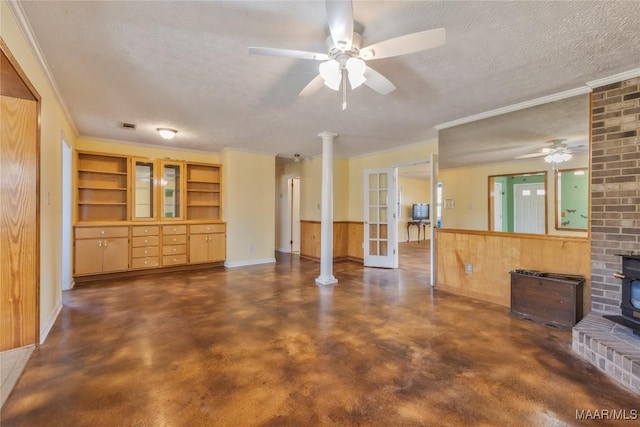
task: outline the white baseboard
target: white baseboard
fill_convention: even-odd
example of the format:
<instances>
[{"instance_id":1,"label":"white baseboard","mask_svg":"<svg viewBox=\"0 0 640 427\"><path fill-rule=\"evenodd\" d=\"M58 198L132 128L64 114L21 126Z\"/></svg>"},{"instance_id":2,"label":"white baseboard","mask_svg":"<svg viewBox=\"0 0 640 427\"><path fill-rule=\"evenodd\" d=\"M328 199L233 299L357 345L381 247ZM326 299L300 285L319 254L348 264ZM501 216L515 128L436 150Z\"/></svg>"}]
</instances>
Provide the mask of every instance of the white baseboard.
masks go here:
<instances>
[{"instance_id":1,"label":"white baseboard","mask_svg":"<svg viewBox=\"0 0 640 427\"><path fill-rule=\"evenodd\" d=\"M62 308L62 301L60 300L53 314L46 323L40 332L40 343L38 344L43 344L46 338L50 332Z\"/></svg>"},{"instance_id":2,"label":"white baseboard","mask_svg":"<svg viewBox=\"0 0 640 427\"><path fill-rule=\"evenodd\" d=\"M264 258L266 259L261 259L241 261L225 261L224 266L230 268L241 267L246 266L271 263L276 263L276 259L274 258Z\"/></svg>"}]
</instances>

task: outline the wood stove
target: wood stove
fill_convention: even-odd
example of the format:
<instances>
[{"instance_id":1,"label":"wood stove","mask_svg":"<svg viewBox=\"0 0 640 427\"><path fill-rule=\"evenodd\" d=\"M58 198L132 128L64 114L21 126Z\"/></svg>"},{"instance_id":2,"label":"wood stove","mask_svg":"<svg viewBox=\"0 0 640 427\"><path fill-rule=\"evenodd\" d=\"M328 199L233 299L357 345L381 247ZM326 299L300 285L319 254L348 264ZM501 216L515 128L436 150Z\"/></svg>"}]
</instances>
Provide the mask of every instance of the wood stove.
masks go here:
<instances>
[{"instance_id":1,"label":"wood stove","mask_svg":"<svg viewBox=\"0 0 640 427\"><path fill-rule=\"evenodd\" d=\"M622 258L622 273L614 273L614 277L618 278L622 280L622 294L620 306L621 310L621 316L604 316L604 317L631 328L636 335L640 335L640 255L620 255Z\"/></svg>"}]
</instances>

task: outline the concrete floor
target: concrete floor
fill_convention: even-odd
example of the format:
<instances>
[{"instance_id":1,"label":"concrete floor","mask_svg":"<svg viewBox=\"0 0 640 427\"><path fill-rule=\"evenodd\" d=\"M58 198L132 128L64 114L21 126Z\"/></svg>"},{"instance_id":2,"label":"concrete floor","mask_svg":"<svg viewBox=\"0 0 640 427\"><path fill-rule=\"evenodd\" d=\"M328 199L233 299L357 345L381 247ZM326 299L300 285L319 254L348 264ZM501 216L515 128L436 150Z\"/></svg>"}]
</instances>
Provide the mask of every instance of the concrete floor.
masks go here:
<instances>
[{"instance_id":1,"label":"concrete floor","mask_svg":"<svg viewBox=\"0 0 640 427\"><path fill-rule=\"evenodd\" d=\"M369 269L352 262L338 262L333 270L340 283L334 287L320 288L313 283L320 269L316 262L286 257L276 264L98 282L63 293L64 307L45 344L36 349L1 413L1 426L155 426L352 425L375 426L554 426L577 425L576 410L640 410L640 397L618 386L571 352L571 334L508 317L506 308L433 290L427 283L427 272L405 268L398 270ZM603 425L601 421L588 421L586 425Z\"/></svg>"}]
</instances>

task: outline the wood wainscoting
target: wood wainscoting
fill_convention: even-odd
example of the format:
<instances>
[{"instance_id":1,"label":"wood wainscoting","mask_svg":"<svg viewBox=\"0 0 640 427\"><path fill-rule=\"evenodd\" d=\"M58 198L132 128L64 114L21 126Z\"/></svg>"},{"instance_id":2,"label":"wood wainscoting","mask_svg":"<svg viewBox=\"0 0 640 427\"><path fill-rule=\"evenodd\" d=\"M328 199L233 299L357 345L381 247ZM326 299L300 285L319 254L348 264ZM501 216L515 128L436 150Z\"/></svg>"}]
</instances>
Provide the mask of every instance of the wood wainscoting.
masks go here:
<instances>
[{"instance_id":1,"label":"wood wainscoting","mask_svg":"<svg viewBox=\"0 0 640 427\"><path fill-rule=\"evenodd\" d=\"M333 226L333 256L334 260L349 259L357 261L363 261L363 223L350 221L334 221ZM321 222L317 221L301 220L301 245L300 256L317 260L320 259Z\"/></svg>"},{"instance_id":2,"label":"wood wainscoting","mask_svg":"<svg viewBox=\"0 0 640 427\"><path fill-rule=\"evenodd\" d=\"M441 229L437 229L437 287L442 290L503 305L510 306L510 271L517 269L539 270L548 272L581 275L585 277L583 289L583 301L584 313L588 313L590 306L591 282L590 239L513 233ZM464 267L471 263L473 272L468 274Z\"/></svg>"}]
</instances>

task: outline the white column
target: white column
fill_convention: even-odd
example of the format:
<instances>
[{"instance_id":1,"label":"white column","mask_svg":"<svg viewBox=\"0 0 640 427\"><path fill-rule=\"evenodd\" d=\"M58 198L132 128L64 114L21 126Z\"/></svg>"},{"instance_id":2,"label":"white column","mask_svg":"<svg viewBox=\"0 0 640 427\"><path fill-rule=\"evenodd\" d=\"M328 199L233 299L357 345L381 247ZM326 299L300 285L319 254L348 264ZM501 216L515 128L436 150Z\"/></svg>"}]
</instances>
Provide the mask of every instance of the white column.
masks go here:
<instances>
[{"instance_id":1,"label":"white column","mask_svg":"<svg viewBox=\"0 0 640 427\"><path fill-rule=\"evenodd\" d=\"M319 285L328 285L337 283L337 279L333 275L333 171L333 156L332 147L333 141L337 134L328 132L323 132L318 135L322 138L323 145L322 168L321 209L321 246L320 269L320 275L315 282Z\"/></svg>"}]
</instances>

